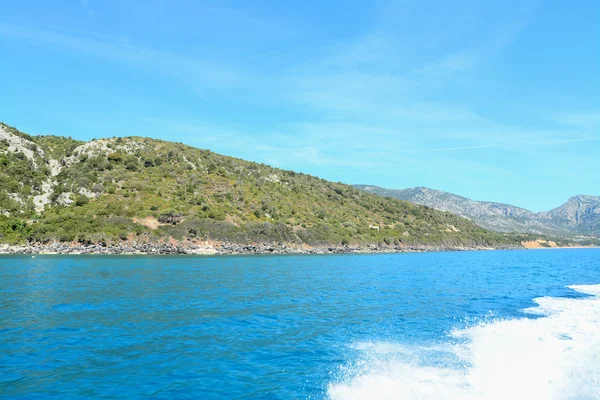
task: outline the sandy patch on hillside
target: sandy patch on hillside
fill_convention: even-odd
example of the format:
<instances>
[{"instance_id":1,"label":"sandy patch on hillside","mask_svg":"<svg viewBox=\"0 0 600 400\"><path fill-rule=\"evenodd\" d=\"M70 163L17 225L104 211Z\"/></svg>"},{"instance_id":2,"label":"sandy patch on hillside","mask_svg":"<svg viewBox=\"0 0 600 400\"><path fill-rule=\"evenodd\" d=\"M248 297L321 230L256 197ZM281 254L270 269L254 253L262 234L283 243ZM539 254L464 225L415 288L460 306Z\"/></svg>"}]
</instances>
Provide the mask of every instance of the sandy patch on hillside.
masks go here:
<instances>
[{"instance_id":1,"label":"sandy patch on hillside","mask_svg":"<svg viewBox=\"0 0 600 400\"><path fill-rule=\"evenodd\" d=\"M141 219L135 218L134 217L133 222L144 226L150 229L155 230L159 228L159 226L163 225L165 225L160 223L157 219L151 216Z\"/></svg>"},{"instance_id":2,"label":"sandy patch on hillside","mask_svg":"<svg viewBox=\"0 0 600 400\"><path fill-rule=\"evenodd\" d=\"M558 247L556 243L553 241L548 241L540 239L538 239L534 241L524 241L520 243L526 248L534 249L535 248L554 248Z\"/></svg>"}]
</instances>

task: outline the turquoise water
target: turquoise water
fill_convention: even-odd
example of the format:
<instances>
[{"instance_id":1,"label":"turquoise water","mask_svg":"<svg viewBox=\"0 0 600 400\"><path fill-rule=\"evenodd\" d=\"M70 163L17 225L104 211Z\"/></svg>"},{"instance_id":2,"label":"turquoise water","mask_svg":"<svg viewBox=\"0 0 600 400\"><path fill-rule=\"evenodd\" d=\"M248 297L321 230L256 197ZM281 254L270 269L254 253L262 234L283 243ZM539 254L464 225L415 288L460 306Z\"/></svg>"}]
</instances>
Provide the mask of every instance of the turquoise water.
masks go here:
<instances>
[{"instance_id":1,"label":"turquoise water","mask_svg":"<svg viewBox=\"0 0 600 400\"><path fill-rule=\"evenodd\" d=\"M600 285L600 249L360 255L216 257L86 256L0 256L0 396L8 398L89 398L98 397L209 398L460 399L527 398L531 399L600 398Z\"/></svg>"}]
</instances>

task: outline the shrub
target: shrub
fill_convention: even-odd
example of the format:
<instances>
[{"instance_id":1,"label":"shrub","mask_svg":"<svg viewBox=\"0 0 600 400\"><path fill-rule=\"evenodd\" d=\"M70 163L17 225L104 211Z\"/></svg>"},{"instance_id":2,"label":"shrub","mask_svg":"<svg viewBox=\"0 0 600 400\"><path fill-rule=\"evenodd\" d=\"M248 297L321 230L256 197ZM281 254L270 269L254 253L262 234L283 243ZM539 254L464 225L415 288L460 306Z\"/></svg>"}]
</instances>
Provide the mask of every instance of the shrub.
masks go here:
<instances>
[{"instance_id":1,"label":"shrub","mask_svg":"<svg viewBox=\"0 0 600 400\"><path fill-rule=\"evenodd\" d=\"M174 225L181 221L181 216L183 216L179 213L174 212L176 211L170 211L170 212L162 214L160 214L158 218L157 218L159 222L164 223L168 223Z\"/></svg>"},{"instance_id":2,"label":"shrub","mask_svg":"<svg viewBox=\"0 0 600 400\"><path fill-rule=\"evenodd\" d=\"M123 154L120 152L116 152L108 154L107 159L111 162L117 163L121 163L123 160Z\"/></svg>"},{"instance_id":3,"label":"shrub","mask_svg":"<svg viewBox=\"0 0 600 400\"><path fill-rule=\"evenodd\" d=\"M98 194L104 192L105 189L103 185L99 183L97 184L95 184L92 189L93 192Z\"/></svg>"},{"instance_id":4,"label":"shrub","mask_svg":"<svg viewBox=\"0 0 600 400\"><path fill-rule=\"evenodd\" d=\"M136 157L131 156L127 158L124 164L125 164L126 169L132 171L137 171L139 168L139 162Z\"/></svg>"},{"instance_id":5,"label":"shrub","mask_svg":"<svg viewBox=\"0 0 600 400\"><path fill-rule=\"evenodd\" d=\"M75 201L75 205L79 207L81 207L88 204L89 202L89 198L83 195L80 195L76 197Z\"/></svg>"}]
</instances>

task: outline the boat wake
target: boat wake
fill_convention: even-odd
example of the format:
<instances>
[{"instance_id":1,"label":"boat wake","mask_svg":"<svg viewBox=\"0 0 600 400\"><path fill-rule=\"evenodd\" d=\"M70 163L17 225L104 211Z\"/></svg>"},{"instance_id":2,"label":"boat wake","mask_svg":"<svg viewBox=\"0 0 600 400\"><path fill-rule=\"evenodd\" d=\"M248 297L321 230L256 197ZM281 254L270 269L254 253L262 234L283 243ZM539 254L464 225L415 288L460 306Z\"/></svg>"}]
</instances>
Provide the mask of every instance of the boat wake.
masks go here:
<instances>
[{"instance_id":1,"label":"boat wake","mask_svg":"<svg viewBox=\"0 0 600 400\"><path fill-rule=\"evenodd\" d=\"M331 399L560 399L600 399L600 285L581 285L568 287L578 292L591 295L583 298L560 298L544 297L535 299L536 306L523 311L541 317L535 318L492 320L464 329L456 329L449 335L451 344L427 347L414 347L382 342L366 342L353 345L362 355L353 364L343 366L343 379L329 385L328 394Z\"/></svg>"}]
</instances>

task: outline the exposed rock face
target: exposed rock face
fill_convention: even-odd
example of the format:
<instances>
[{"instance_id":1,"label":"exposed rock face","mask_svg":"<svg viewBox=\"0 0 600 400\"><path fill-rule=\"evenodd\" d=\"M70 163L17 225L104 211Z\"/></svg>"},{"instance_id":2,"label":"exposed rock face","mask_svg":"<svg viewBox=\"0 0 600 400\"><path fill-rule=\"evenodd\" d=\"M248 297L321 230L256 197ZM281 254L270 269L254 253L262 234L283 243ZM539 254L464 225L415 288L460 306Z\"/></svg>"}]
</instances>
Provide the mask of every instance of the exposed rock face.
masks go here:
<instances>
[{"instance_id":1,"label":"exposed rock face","mask_svg":"<svg viewBox=\"0 0 600 400\"><path fill-rule=\"evenodd\" d=\"M13 152L20 152L24 154L28 159L32 161L34 168L38 167L37 163L36 156L40 157L44 157L44 151L37 146L33 143L25 139L15 135L13 135L8 132L0 125L0 140L6 140L9 145L8 151Z\"/></svg>"},{"instance_id":2,"label":"exposed rock face","mask_svg":"<svg viewBox=\"0 0 600 400\"><path fill-rule=\"evenodd\" d=\"M388 196L431 207L438 210L450 212L472 220L482 227L501 232L515 232L567 236L571 236L575 234L590 235L600 235L600 197L583 195L574 196L561 206L548 212L537 213L521 208L506 204L482 201L476 201L450 193L423 187L419 187L401 190L386 189L377 186L365 185L354 185L359 189L383 196Z\"/></svg>"},{"instance_id":3,"label":"exposed rock face","mask_svg":"<svg viewBox=\"0 0 600 400\"><path fill-rule=\"evenodd\" d=\"M54 188L58 184L56 178L63 168L70 166L78 162L81 156L92 157L98 155L105 155L115 151L115 149L123 151L126 154L130 154L141 147L133 143L126 143L122 145L116 145L116 139L102 139L88 142L81 145L74 149L72 155L59 160L50 157L36 144L30 140L16 135L8 131L5 126L0 124L0 140L5 140L8 144L7 152L22 153L32 162L34 170L42 166L47 167L50 173L48 179L40 184L37 191L33 197L33 202L36 212L42 213L50 203L50 198ZM68 205L73 202L69 193L62 193L57 202L63 205ZM86 188L81 188L78 193L91 199L98 196ZM17 195L13 194L9 194L14 200L24 204L24 201ZM111 144L114 148L109 147Z\"/></svg>"},{"instance_id":4,"label":"exposed rock face","mask_svg":"<svg viewBox=\"0 0 600 400\"><path fill-rule=\"evenodd\" d=\"M571 231L583 234L597 235L600 234L600 196L578 195L570 198L565 204L546 213L539 214L556 224L565 227Z\"/></svg>"}]
</instances>

